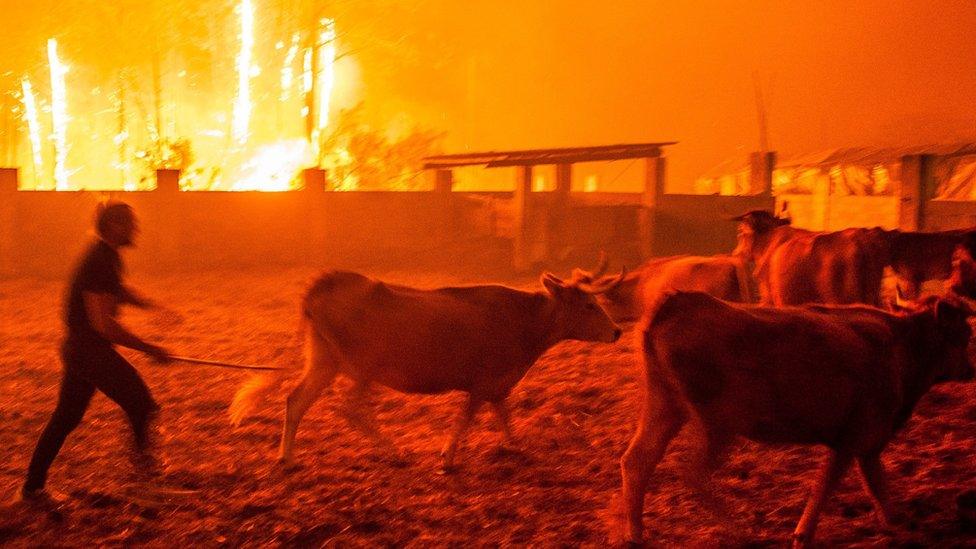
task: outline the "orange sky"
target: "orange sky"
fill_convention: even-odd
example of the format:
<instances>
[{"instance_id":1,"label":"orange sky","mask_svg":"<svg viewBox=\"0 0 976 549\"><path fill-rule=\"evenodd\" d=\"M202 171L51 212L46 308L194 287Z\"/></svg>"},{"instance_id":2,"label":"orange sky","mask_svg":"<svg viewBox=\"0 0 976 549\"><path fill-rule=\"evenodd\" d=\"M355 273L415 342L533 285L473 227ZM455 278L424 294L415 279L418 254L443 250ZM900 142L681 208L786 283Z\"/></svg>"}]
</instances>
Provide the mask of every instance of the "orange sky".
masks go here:
<instances>
[{"instance_id":1,"label":"orange sky","mask_svg":"<svg viewBox=\"0 0 976 549\"><path fill-rule=\"evenodd\" d=\"M725 159L742 157L759 146L753 72L758 71L766 97L772 147L788 155L839 146L902 144L976 138L976 1L821 1L815 2L737 1L499 1L463 2L430 0L418 3L412 17L389 22L393 28L409 28L410 46L430 47L410 61L369 74L370 50L361 53L366 102L396 95L414 115L448 130L450 150L580 145L631 141L680 140L671 153L670 182L680 187Z\"/></svg>"}]
</instances>

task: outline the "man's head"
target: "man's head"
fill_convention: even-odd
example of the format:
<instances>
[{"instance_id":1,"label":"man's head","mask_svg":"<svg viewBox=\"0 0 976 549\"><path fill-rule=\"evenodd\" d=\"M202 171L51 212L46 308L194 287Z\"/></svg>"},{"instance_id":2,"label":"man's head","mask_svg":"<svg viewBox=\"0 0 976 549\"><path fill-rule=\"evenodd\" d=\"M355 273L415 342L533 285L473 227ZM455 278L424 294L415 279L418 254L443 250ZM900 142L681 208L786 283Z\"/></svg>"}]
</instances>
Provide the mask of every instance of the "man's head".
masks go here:
<instances>
[{"instance_id":1,"label":"man's head","mask_svg":"<svg viewBox=\"0 0 976 549\"><path fill-rule=\"evenodd\" d=\"M97 233L105 242L114 247L133 246L135 238L139 231L136 217L130 205L116 200L109 200L99 204L96 210L95 221L95 226Z\"/></svg>"}]
</instances>

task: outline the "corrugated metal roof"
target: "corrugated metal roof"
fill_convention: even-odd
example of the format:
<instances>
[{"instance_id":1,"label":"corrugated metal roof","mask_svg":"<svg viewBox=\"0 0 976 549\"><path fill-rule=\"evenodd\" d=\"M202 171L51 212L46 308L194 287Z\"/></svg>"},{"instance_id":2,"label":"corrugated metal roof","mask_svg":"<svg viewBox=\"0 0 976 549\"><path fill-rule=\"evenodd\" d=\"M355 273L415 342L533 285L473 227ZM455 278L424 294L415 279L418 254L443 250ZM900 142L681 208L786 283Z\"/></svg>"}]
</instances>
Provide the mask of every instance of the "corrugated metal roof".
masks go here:
<instances>
[{"instance_id":1,"label":"corrugated metal roof","mask_svg":"<svg viewBox=\"0 0 976 549\"><path fill-rule=\"evenodd\" d=\"M668 142L608 145L603 146L501 151L477 152L431 156L424 158L424 169L443 169L457 167L482 165L487 168L513 166L524 166L558 164L595 161L605 161L660 156L662 147L673 145L678 142Z\"/></svg>"}]
</instances>

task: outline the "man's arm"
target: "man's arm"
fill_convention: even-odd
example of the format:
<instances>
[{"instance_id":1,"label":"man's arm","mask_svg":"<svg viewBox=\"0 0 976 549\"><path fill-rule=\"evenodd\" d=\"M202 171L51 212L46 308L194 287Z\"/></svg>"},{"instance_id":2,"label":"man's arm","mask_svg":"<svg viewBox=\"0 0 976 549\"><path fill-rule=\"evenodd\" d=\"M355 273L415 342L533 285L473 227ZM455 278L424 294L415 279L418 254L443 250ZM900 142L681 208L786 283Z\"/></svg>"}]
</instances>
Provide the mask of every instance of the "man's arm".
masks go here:
<instances>
[{"instance_id":1,"label":"man's arm","mask_svg":"<svg viewBox=\"0 0 976 549\"><path fill-rule=\"evenodd\" d=\"M129 304L142 309L148 309L159 308L159 304L139 293L129 286L123 284L121 297L120 299L121 303Z\"/></svg>"},{"instance_id":2,"label":"man's arm","mask_svg":"<svg viewBox=\"0 0 976 549\"><path fill-rule=\"evenodd\" d=\"M86 292L83 295L87 313L93 327L104 337L112 343L149 354L154 360L165 362L169 360L169 353L161 347L145 341L131 333L118 322L115 316L115 311L117 307L117 298L111 294Z\"/></svg>"}]
</instances>

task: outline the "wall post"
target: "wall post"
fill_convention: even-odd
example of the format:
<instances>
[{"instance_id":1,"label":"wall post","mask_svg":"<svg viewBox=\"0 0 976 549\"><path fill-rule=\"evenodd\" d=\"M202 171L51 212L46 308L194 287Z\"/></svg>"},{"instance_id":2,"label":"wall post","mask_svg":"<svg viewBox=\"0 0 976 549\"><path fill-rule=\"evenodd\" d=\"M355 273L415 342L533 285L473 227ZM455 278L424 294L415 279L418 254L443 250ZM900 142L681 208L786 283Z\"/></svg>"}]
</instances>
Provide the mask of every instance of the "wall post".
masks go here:
<instances>
[{"instance_id":1,"label":"wall post","mask_svg":"<svg viewBox=\"0 0 976 549\"><path fill-rule=\"evenodd\" d=\"M0 275L13 275L17 264L17 254L15 233L20 232L16 230L17 202L19 179L19 173L17 168L0 168Z\"/></svg>"},{"instance_id":2,"label":"wall post","mask_svg":"<svg viewBox=\"0 0 976 549\"><path fill-rule=\"evenodd\" d=\"M328 191L332 191L326 170L321 168L308 168L301 171L301 177L303 184L301 192L303 196L303 214L305 218L303 225L306 233L305 264L311 267L321 267L326 264L329 256L328 245L328 232L327 223L328 217L325 210L325 204L329 196Z\"/></svg>"}]
</instances>

